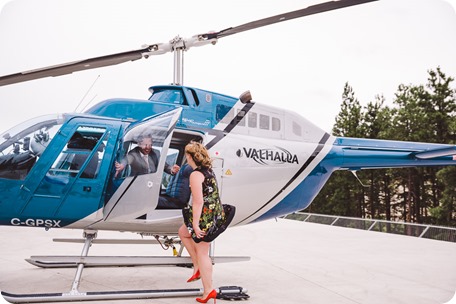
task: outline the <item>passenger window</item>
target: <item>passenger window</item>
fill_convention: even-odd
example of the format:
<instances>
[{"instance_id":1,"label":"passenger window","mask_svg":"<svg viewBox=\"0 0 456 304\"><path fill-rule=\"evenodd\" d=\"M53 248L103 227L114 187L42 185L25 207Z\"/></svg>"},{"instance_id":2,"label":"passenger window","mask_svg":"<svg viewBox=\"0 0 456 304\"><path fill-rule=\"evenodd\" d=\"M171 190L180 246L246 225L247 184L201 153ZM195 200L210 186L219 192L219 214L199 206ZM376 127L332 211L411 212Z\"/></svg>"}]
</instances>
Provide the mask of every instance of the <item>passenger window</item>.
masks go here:
<instances>
[{"instance_id":1,"label":"passenger window","mask_svg":"<svg viewBox=\"0 0 456 304\"><path fill-rule=\"evenodd\" d=\"M249 112L248 119L248 126L251 128L256 128L257 126L257 113L253 112Z\"/></svg>"},{"instance_id":2,"label":"passenger window","mask_svg":"<svg viewBox=\"0 0 456 304\"><path fill-rule=\"evenodd\" d=\"M292 127L293 133L298 136L301 136L302 134L302 129L300 125L295 122L293 122Z\"/></svg>"},{"instance_id":3,"label":"passenger window","mask_svg":"<svg viewBox=\"0 0 456 304\"><path fill-rule=\"evenodd\" d=\"M238 124L236 125L241 126L245 126L246 117L245 119L246 114L244 110L238 110L238 114L237 115L240 120Z\"/></svg>"},{"instance_id":4,"label":"passenger window","mask_svg":"<svg viewBox=\"0 0 456 304\"><path fill-rule=\"evenodd\" d=\"M48 173L53 176L66 176L75 177L79 175L82 178L88 178L92 179L97 177L100 164L104 154L104 147L106 146L107 136L104 136L106 129L104 128L82 126L77 129L68 142L64 149L54 163ZM95 149L97 150L93 153L91 152Z\"/></svg>"},{"instance_id":5,"label":"passenger window","mask_svg":"<svg viewBox=\"0 0 456 304\"><path fill-rule=\"evenodd\" d=\"M267 130L269 130L270 126L270 123L269 116L261 114L260 115L260 129Z\"/></svg>"},{"instance_id":6,"label":"passenger window","mask_svg":"<svg viewBox=\"0 0 456 304\"><path fill-rule=\"evenodd\" d=\"M272 117L272 130L275 131L280 131L281 128L280 119L276 118L277 117Z\"/></svg>"}]
</instances>

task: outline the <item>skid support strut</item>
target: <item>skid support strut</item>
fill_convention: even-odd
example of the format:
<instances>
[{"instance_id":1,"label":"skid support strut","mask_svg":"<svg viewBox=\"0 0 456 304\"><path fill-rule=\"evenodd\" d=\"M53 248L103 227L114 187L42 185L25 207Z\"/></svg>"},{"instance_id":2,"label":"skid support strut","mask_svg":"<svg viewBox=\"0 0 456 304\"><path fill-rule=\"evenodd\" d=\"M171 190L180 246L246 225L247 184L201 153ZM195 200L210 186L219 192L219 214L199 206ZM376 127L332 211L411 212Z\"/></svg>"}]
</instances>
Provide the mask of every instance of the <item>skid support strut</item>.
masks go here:
<instances>
[{"instance_id":1,"label":"skid support strut","mask_svg":"<svg viewBox=\"0 0 456 304\"><path fill-rule=\"evenodd\" d=\"M33 303L56 302L86 301L103 300L116 300L139 299L174 297L180 297L201 296L203 293L202 289L172 289L150 290L138 290L116 291L82 292L79 291L79 286L86 259L93 240L96 239L97 231L90 230L86 230L83 235L85 239L83 249L79 260L77 264L77 269L70 291L66 293L25 294L14 294L1 291L1 294L5 300L11 303Z\"/></svg>"},{"instance_id":2,"label":"skid support strut","mask_svg":"<svg viewBox=\"0 0 456 304\"><path fill-rule=\"evenodd\" d=\"M77 295L81 293L78 290L82 273L84 267L83 258L87 257L89 249L90 249L93 239L95 239L97 235L97 231L84 231L83 237L84 235L85 241L84 246L81 255L81 262L79 263L78 263L76 272L69 295Z\"/></svg>"}]
</instances>

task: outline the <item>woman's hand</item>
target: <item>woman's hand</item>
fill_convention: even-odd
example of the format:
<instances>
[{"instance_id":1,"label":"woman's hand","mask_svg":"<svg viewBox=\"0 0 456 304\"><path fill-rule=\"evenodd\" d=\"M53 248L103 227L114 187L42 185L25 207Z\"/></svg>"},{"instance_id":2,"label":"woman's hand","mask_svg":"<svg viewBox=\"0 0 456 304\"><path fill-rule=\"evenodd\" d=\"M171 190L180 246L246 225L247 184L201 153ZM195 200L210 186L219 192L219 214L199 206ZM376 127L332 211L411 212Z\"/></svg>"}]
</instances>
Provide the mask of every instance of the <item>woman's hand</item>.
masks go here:
<instances>
[{"instance_id":1,"label":"woman's hand","mask_svg":"<svg viewBox=\"0 0 456 304\"><path fill-rule=\"evenodd\" d=\"M194 232L197 238L203 238L206 234L207 233L203 231L198 227L193 227Z\"/></svg>"}]
</instances>

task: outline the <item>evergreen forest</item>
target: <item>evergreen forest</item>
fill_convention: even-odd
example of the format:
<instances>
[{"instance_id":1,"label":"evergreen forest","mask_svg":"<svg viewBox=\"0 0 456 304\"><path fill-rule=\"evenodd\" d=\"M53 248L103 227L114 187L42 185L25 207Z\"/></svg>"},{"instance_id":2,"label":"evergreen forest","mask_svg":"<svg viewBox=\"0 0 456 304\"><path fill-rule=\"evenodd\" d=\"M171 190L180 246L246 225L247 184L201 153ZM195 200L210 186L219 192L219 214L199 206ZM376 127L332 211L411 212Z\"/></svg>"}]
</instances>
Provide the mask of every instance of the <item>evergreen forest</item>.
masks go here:
<instances>
[{"instance_id":1,"label":"evergreen forest","mask_svg":"<svg viewBox=\"0 0 456 304\"><path fill-rule=\"evenodd\" d=\"M357 172L360 181L349 171L336 171L310 206L304 212L362 218L367 218L456 227L456 165L445 167L433 167L366 170ZM439 66L434 70L429 70L427 83L423 85L399 85L392 102L392 106L385 105L385 97L378 95L364 107L356 97L354 89L346 82L343 90L341 109L335 120L332 132L334 136L381 139L437 143L456 144L456 89L452 88L454 78L446 75Z\"/></svg>"}]
</instances>

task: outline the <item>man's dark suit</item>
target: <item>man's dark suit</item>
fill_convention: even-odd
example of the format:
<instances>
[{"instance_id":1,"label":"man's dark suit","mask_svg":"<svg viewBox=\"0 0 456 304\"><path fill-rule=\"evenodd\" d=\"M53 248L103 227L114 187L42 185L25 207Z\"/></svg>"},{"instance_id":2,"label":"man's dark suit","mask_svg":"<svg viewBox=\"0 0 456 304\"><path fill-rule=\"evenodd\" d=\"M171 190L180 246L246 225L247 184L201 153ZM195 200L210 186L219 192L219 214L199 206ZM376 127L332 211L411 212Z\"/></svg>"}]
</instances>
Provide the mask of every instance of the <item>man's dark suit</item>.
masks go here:
<instances>
[{"instance_id":1,"label":"man's dark suit","mask_svg":"<svg viewBox=\"0 0 456 304\"><path fill-rule=\"evenodd\" d=\"M148 156L148 166L144 159L139 147L136 147L130 151L127 156L128 162L130 166L130 175L132 176L151 173L156 173L160 156L160 152L154 148ZM167 163L165 163L164 171L169 174L171 174L171 169Z\"/></svg>"},{"instance_id":2,"label":"man's dark suit","mask_svg":"<svg viewBox=\"0 0 456 304\"><path fill-rule=\"evenodd\" d=\"M159 156L160 155L158 150L152 149L151 153L148 156L148 166L142 155L139 148L140 147L136 147L130 151L127 156L128 162L130 166L130 175L135 176L133 175L138 175L152 173L156 172L158 164Z\"/></svg>"}]
</instances>

